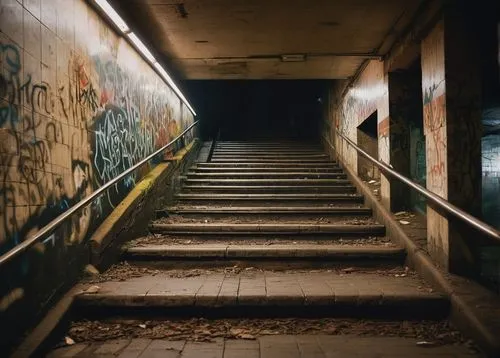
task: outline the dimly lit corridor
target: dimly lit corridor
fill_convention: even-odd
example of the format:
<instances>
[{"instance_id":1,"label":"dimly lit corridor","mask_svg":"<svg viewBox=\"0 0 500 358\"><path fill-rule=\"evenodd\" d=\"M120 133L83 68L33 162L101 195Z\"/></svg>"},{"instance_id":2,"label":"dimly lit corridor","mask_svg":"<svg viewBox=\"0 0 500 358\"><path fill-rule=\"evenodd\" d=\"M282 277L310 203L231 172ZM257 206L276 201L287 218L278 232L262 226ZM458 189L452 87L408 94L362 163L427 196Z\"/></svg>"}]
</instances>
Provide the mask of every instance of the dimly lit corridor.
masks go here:
<instances>
[{"instance_id":1,"label":"dimly lit corridor","mask_svg":"<svg viewBox=\"0 0 500 358\"><path fill-rule=\"evenodd\" d=\"M220 140L292 139L318 142L321 137L323 102L328 96L329 81L312 80L298 81L244 81L240 80L228 81L186 81L186 90L200 114L204 118L200 126L200 135L202 139L207 140L215 138L220 133Z\"/></svg>"},{"instance_id":2,"label":"dimly lit corridor","mask_svg":"<svg viewBox=\"0 0 500 358\"><path fill-rule=\"evenodd\" d=\"M143 0L0 0L0 305L0 357L212 357L216 358L343 357L500 357L500 2L484 0L318 0L186 1Z\"/></svg>"}]
</instances>

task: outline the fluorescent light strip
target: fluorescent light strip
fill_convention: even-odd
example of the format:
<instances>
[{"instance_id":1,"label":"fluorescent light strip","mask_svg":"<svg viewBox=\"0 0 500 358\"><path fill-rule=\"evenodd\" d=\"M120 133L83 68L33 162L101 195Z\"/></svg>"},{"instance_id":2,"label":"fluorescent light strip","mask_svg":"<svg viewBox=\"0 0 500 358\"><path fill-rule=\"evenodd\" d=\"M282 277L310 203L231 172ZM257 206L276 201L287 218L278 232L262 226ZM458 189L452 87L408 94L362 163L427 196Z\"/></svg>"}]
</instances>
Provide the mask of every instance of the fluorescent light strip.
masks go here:
<instances>
[{"instance_id":1,"label":"fluorescent light strip","mask_svg":"<svg viewBox=\"0 0 500 358\"><path fill-rule=\"evenodd\" d=\"M180 90L170 76L162 66L157 61L154 65L154 66L161 75L174 91L181 99L184 103L190 110L193 114L195 116L197 115L187 99L184 96Z\"/></svg>"},{"instance_id":2,"label":"fluorescent light strip","mask_svg":"<svg viewBox=\"0 0 500 358\"><path fill-rule=\"evenodd\" d=\"M135 47L149 62L160 74L169 86L170 86L192 113L195 117L197 115L193 108L177 86L170 76L160 64L156 60L153 55L140 39L133 33L125 22L106 0L93 0L106 14L111 21L119 28L122 33L128 37Z\"/></svg>"},{"instance_id":3,"label":"fluorescent light strip","mask_svg":"<svg viewBox=\"0 0 500 358\"><path fill-rule=\"evenodd\" d=\"M153 63L157 62L153 55L149 50L137 36L132 32L131 32L127 34L127 35L132 42L136 47L149 62Z\"/></svg>"},{"instance_id":4,"label":"fluorescent light strip","mask_svg":"<svg viewBox=\"0 0 500 358\"><path fill-rule=\"evenodd\" d=\"M122 32L126 34L126 33L130 32L130 28L128 26L125 22L119 15L106 0L94 0L97 5L104 11L109 18Z\"/></svg>"}]
</instances>

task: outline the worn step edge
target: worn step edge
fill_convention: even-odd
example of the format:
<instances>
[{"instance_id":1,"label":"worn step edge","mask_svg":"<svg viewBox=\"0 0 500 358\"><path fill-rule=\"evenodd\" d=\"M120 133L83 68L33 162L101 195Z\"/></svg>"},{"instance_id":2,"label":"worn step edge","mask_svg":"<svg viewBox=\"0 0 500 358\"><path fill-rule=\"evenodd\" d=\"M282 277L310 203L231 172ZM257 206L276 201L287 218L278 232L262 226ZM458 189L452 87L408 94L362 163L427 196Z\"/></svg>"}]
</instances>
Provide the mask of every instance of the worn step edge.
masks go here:
<instances>
[{"instance_id":1,"label":"worn step edge","mask_svg":"<svg viewBox=\"0 0 500 358\"><path fill-rule=\"evenodd\" d=\"M282 154L280 155L272 153L273 154L262 154L240 153L242 154L219 153L215 152L212 157L212 159L248 159L286 159L297 160L315 158L328 158L327 154L306 154L298 155Z\"/></svg>"},{"instance_id":2,"label":"worn step edge","mask_svg":"<svg viewBox=\"0 0 500 358\"><path fill-rule=\"evenodd\" d=\"M257 146L253 144L249 145L241 145L233 144L229 145L229 144L225 145L225 144L216 143L214 147L221 148L251 148L259 150L269 148L286 148L297 151L302 149L324 151L324 149L319 145L311 145L307 144L307 145L300 144L294 145L290 144L284 145L280 144L276 145L277 144L259 145Z\"/></svg>"},{"instance_id":3,"label":"worn step edge","mask_svg":"<svg viewBox=\"0 0 500 358\"><path fill-rule=\"evenodd\" d=\"M263 177L267 178L276 177L311 177L316 178L325 177L329 178L330 177L336 178L339 177L346 178L346 174L342 173L328 172L260 172L262 173L254 172L245 173L237 172L208 173L192 172L190 171L185 174L186 176L191 177L220 177L224 178L229 177L247 177L251 178L256 177Z\"/></svg>"},{"instance_id":4,"label":"worn step edge","mask_svg":"<svg viewBox=\"0 0 500 358\"><path fill-rule=\"evenodd\" d=\"M237 178L227 179L215 178L197 179L189 178L184 181L185 184L192 183L212 183L216 184L233 183L237 183L249 185L265 184L269 184L269 180L267 179L256 178L252 179L248 178ZM352 186L351 182L346 179L278 179L273 179L272 184L285 184L304 185L308 185L315 184L317 185L340 184L348 186Z\"/></svg>"},{"instance_id":5,"label":"worn step edge","mask_svg":"<svg viewBox=\"0 0 500 358\"><path fill-rule=\"evenodd\" d=\"M249 154L256 155L273 155L271 154L280 155L286 155L290 156L299 155L325 155L324 151L307 149L301 150L296 150L270 149L223 149L217 148L213 151L219 154L234 155L232 154L239 155Z\"/></svg>"},{"instance_id":6,"label":"worn step edge","mask_svg":"<svg viewBox=\"0 0 500 358\"><path fill-rule=\"evenodd\" d=\"M364 198L360 195L356 194L319 194L311 193L303 194L299 193L295 194L254 194L217 194L219 195L196 193L180 193L175 195L176 198L181 199L194 199L219 200L239 200L243 199L262 200L293 200L295 199L320 200L330 199L335 200L356 200Z\"/></svg>"},{"instance_id":7,"label":"worn step edge","mask_svg":"<svg viewBox=\"0 0 500 358\"><path fill-rule=\"evenodd\" d=\"M243 173L255 171L262 172L282 172L297 171L310 173L311 172L343 173L342 168L326 167L321 168L313 167L298 168L294 167L270 167L266 166L256 167L242 167L220 168L221 167L210 168L193 166L188 169L192 172L207 173L219 173L234 172Z\"/></svg>"},{"instance_id":8,"label":"worn step edge","mask_svg":"<svg viewBox=\"0 0 500 358\"><path fill-rule=\"evenodd\" d=\"M163 213L194 214L218 214L222 213L227 214L278 214L312 214L323 215L327 214L338 215L370 215L372 212L370 208L326 207L266 207L223 207L215 208L205 207L201 208L184 206L186 207L172 207L157 211L158 213L163 212Z\"/></svg>"},{"instance_id":9,"label":"worn step edge","mask_svg":"<svg viewBox=\"0 0 500 358\"><path fill-rule=\"evenodd\" d=\"M180 204L203 205L208 205L224 203L224 204L233 205L240 203L243 205L249 205L253 203L272 202L273 204L277 204L289 205L289 203L302 204L308 204L313 200L317 203L326 204L324 203L339 204L343 203L362 204L364 201L363 197L359 196L345 196L333 198L329 197L318 197L314 198L304 197L232 197L217 197L220 195L226 195L223 193L221 194L216 194L216 198L208 197L192 197L184 196L175 198Z\"/></svg>"},{"instance_id":10,"label":"worn step edge","mask_svg":"<svg viewBox=\"0 0 500 358\"><path fill-rule=\"evenodd\" d=\"M150 231L154 233L167 233L189 235L189 234L204 235L320 235L333 234L337 235L342 234L347 235L358 234L385 235L385 226L377 224L355 225L329 224L315 224L305 225L291 223L283 224L218 224L208 223L198 224L186 223L166 224L154 223L149 225Z\"/></svg>"},{"instance_id":11,"label":"worn step edge","mask_svg":"<svg viewBox=\"0 0 500 358\"><path fill-rule=\"evenodd\" d=\"M251 163L243 163L239 162L231 163L221 163L205 162L201 163L199 162L194 164L198 167L205 168L224 168L234 166L247 167L252 165L261 166L263 164L259 162L254 163L250 162ZM306 168L315 167L313 168L320 167L327 167L340 168L337 162L333 161L328 161L330 162L325 162L320 165L317 163L278 163L274 164L275 166L286 167L290 166L297 167L308 167Z\"/></svg>"},{"instance_id":12,"label":"worn step edge","mask_svg":"<svg viewBox=\"0 0 500 358\"><path fill-rule=\"evenodd\" d=\"M267 159L263 158L262 160L258 160L253 158L237 159L230 158L226 159L218 159L212 158L210 163L256 163L260 164L267 163L295 163L299 164L306 163L329 163L331 162L327 159L271 159Z\"/></svg>"},{"instance_id":13,"label":"worn step edge","mask_svg":"<svg viewBox=\"0 0 500 358\"><path fill-rule=\"evenodd\" d=\"M372 246L354 247L350 247L335 245L274 245L270 246L213 244L211 245L150 245L142 247L135 247L129 248L124 251L124 255L126 259L162 259L169 258L173 259L194 258L235 259L241 258L264 259L283 259L287 258L298 259L329 259L344 260L371 259L375 260L390 259L398 260L405 257L405 251L401 248Z\"/></svg>"},{"instance_id":14,"label":"worn step edge","mask_svg":"<svg viewBox=\"0 0 500 358\"><path fill-rule=\"evenodd\" d=\"M283 191L291 193L323 192L338 193L356 193L356 188L352 186L330 186L326 185L320 186L308 186L304 185L298 186L249 186L215 185L185 185L182 187L182 191L211 192L259 192L263 193L268 192L283 192Z\"/></svg>"}]
</instances>

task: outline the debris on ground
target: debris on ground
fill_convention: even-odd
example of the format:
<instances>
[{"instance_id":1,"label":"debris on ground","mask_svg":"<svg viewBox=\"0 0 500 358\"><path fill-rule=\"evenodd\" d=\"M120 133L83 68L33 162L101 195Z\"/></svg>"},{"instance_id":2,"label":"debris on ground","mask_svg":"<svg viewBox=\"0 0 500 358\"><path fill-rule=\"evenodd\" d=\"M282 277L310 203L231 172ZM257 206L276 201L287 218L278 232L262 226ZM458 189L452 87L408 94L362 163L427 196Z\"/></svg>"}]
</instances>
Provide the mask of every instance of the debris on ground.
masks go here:
<instances>
[{"instance_id":1,"label":"debris on ground","mask_svg":"<svg viewBox=\"0 0 500 358\"><path fill-rule=\"evenodd\" d=\"M84 273L87 275L93 276L94 275L98 275L100 273L98 269L94 266L90 264L87 264L84 269Z\"/></svg>"},{"instance_id":2,"label":"debris on ground","mask_svg":"<svg viewBox=\"0 0 500 358\"><path fill-rule=\"evenodd\" d=\"M258 273L264 274L276 272L293 274L294 273L326 272L340 275L353 273L362 274L370 274L401 277L411 276L413 278L417 278L416 273L405 268L398 267L389 269L385 267L332 267L315 269L282 267L272 268L262 268L240 264L229 266L212 266L201 268L193 268L181 266L174 268L166 268L153 269L145 267L131 265L126 261L114 265L108 270L99 275L85 278L82 281L83 284L94 284L112 281L125 281L134 278L152 275L161 275L166 278L185 278L217 274L233 275L252 276ZM94 285L81 292L84 293L97 293L101 287ZM427 290L427 287L422 281L422 288Z\"/></svg>"},{"instance_id":3,"label":"debris on ground","mask_svg":"<svg viewBox=\"0 0 500 358\"><path fill-rule=\"evenodd\" d=\"M326 318L318 319L287 318L277 319L217 319L193 318L186 319L152 320L148 321L126 320L91 321L87 320L72 322L68 334L76 343L84 342L101 341L120 338L137 338L196 341L201 342L211 342L217 338L236 339L255 339L261 336L270 335L290 335L313 334L377 336L414 338L417 345L422 346L449 344L471 344L465 338L446 321L393 321Z\"/></svg>"},{"instance_id":4,"label":"debris on ground","mask_svg":"<svg viewBox=\"0 0 500 358\"><path fill-rule=\"evenodd\" d=\"M127 243L125 247L142 247L152 245L196 245L209 243L214 244L241 245L289 245L294 243L320 245L332 245L355 246L377 245L391 247L395 246L389 238L385 237L378 237L372 236L359 238L351 237L332 239L319 239L315 240L305 239L301 239L300 241L287 239L288 238L258 239L251 238L239 239L235 238L230 240L213 238L209 240L193 237L185 238L176 237L172 235L163 235L150 235L135 239ZM354 220L349 223L355 225L360 224L360 222Z\"/></svg>"}]
</instances>

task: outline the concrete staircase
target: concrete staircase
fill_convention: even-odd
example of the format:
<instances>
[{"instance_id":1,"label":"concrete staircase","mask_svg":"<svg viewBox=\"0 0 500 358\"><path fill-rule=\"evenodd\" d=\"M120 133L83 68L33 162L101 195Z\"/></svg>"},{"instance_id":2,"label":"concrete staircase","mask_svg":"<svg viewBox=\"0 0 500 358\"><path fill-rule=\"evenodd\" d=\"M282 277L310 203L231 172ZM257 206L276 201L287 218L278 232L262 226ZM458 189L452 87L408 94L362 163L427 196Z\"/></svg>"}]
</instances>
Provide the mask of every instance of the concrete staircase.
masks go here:
<instances>
[{"instance_id":1,"label":"concrete staircase","mask_svg":"<svg viewBox=\"0 0 500 358\"><path fill-rule=\"evenodd\" d=\"M431 289L404 265L406 253L385 237L385 227L372 219L370 209L363 206L363 199L347 179L341 168L324 154L318 146L308 144L219 142L216 146L211 160L194 164L185 174L182 188L173 205L158 211L157 216L150 224L150 235L132 241L123 248L123 261L110 269L81 283L81 290L72 303L73 323L65 335L78 342L52 350L48 357L173 357L182 358L205 357L273 358L284 357L422 357L475 357L464 346L451 344L462 342L459 334L448 326L449 299ZM445 345L433 345L436 338Z\"/></svg>"},{"instance_id":2,"label":"concrete staircase","mask_svg":"<svg viewBox=\"0 0 500 358\"><path fill-rule=\"evenodd\" d=\"M215 147L211 161L195 163L184 175L182 191L176 195L176 204L160 211L150 225L151 235L134 241L124 248L124 257L130 270L144 274L131 277L116 277L99 283L99 292L78 295L76 302L82 312L110 315L131 312L172 314L186 316L208 315L213 316L343 316L401 318L442 318L446 316L449 302L439 294L433 292L413 274L404 268L405 251L385 238L385 227L372 219L370 209L363 206L363 200L337 163L330 160L317 145L263 142L218 142Z\"/></svg>"}]
</instances>

